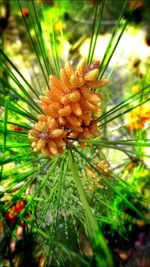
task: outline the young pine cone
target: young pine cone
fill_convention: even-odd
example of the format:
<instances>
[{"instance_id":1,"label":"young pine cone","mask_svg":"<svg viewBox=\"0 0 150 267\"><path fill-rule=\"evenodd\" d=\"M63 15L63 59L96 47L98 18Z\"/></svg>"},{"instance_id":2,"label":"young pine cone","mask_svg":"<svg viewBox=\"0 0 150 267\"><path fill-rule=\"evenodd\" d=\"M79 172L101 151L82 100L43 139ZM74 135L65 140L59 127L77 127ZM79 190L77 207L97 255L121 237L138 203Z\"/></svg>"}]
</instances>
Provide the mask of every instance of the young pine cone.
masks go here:
<instances>
[{"instance_id":1,"label":"young pine cone","mask_svg":"<svg viewBox=\"0 0 150 267\"><path fill-rule=\"evenodd\" d=\"M56 154L65 152L64 151L65 145L66 144L63 140L66 136L67 133L62 129L60 129L57 122L54 118L43 115L41 115L38 122L34 125L34 127L29 133L29 138L32 142L32 145L33 151L42 151L42 153L46 156L53 158Z\"/></svg>"},{"instance_id":2,"label":"young pine cone","mask_svg":"<svg viewBox=\"0 0 150 267\"><path fill-rule=\"evenodd\" d=\"M49 87L44 96L41 96L39 102L46 116L42 116L37 124L35 124L34 129L29 132L29 139L33 140L32 146L35 151L41 150L43 154L51 157L59 153L63 153L67 138L68 139L86 139L99 134L97 125L97 121L93 119L93 114L100 111L100 103L102 96L92 91L91 89L105 86L108 81L106 80L97 80L99 72L100 61L95 61L91 64L89 66L84 58L78 64L75 71L70 63L66 63L65 67L60 70L60 79L53 75L50 74ZM55 130L58 136L52 135ZM55 124L55 126L51 127L51 124Z\"/></svg>"}]
</instances>

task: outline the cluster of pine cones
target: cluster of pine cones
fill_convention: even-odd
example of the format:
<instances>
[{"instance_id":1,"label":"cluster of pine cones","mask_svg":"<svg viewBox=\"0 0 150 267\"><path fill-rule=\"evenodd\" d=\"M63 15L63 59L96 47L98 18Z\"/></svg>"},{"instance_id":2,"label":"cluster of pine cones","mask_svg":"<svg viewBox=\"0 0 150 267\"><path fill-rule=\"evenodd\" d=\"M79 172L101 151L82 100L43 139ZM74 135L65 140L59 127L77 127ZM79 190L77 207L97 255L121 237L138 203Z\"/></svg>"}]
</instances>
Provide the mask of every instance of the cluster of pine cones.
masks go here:
<instances>
[{"instance_id":1,"label":"cluster of pine cones","mask_svg":"<svg viewBox=\"0 0 150 267\"><path fill-rule=\"evenodd\" d=\"M45 115L40 115L39 120L34 127L29 133L29 138L32 142L33 151L41 151L45 156L54 157L58 153L63 153L65 148L66 144L72 140L77 140L81 139L85 140L91 137L99 134L97 123L97 121L94 117L94 113L98 113L100 110L100 101L102 96L94 92L94 88L102 87L107 84L107 80L98 80L100 62L96 61L88 65L85 59L82 59L78 64L75 71L70 63L66 63L65 67L60 70L60 79L53 75L50 74L49 87L44 96L41 96L39 102L43 110ZM82 142L80 146L84 146Z\"/></svg>"}]
</instances>

